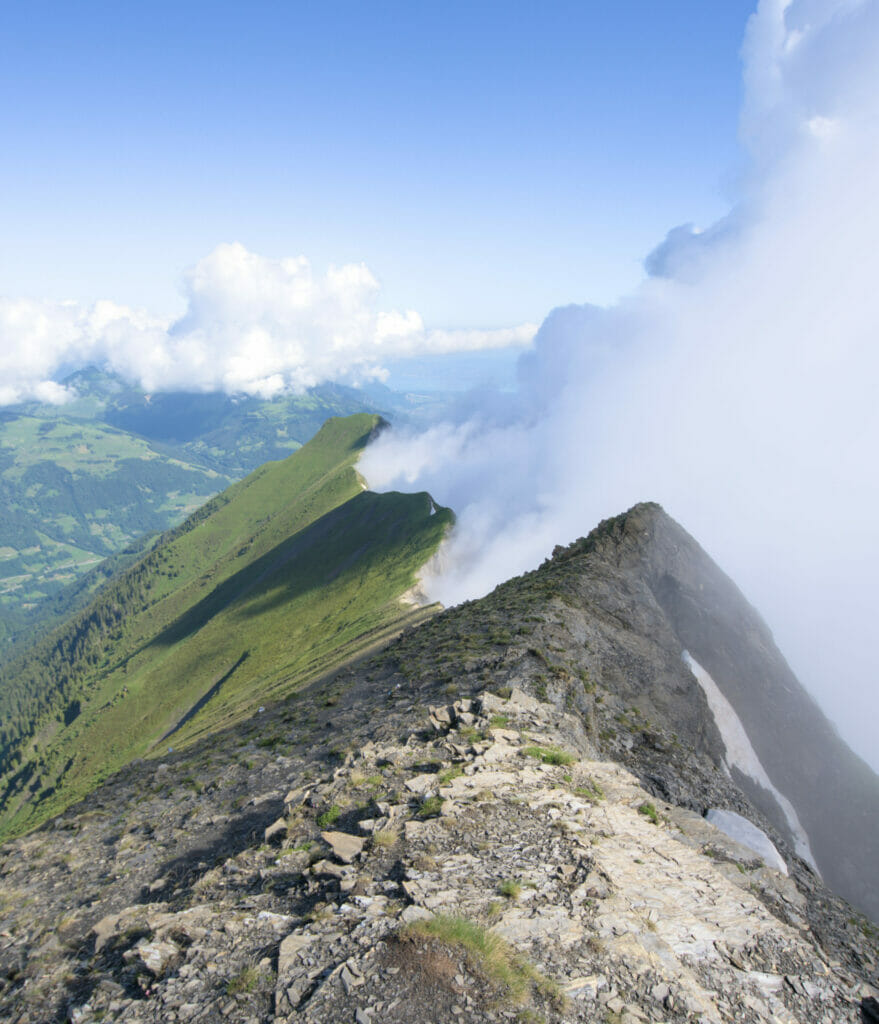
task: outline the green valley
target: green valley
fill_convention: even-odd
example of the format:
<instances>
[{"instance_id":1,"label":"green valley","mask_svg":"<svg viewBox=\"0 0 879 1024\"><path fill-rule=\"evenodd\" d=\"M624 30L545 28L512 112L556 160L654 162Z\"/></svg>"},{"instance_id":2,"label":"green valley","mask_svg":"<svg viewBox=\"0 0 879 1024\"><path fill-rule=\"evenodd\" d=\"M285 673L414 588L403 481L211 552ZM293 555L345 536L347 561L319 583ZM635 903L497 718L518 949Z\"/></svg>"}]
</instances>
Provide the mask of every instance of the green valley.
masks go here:
<instances>
[{"instance_id":1,"label":"green valley","mask_svg":"<svg viewBox=\"0 0 879 1024\"><path fill-rule=\"evenodd\" d=\"M186 459L169 456L146 440L101 423L58 416L6 415L0 421L0 502L4 511L0 524L0 610L7 614L25 611L47 597L51 597L85 571L143 534L160 531L179 521L233 480L231 476Z\"/></svg>"},{"instance_id":2,"label":"green valley","mask_svg":"<svg viewBox=\"0 0 879 1024\"><path fill-rule=\"evenodd\" d=\"M428 494L369 493L354 466L362 449L383 421L376 415L362 414L328 421L312 440L283 461L267 464L210 501L155 544L143 557L103 586L89 605L0 670L0 712L2 719L0 774L0 831L22 832L62 809L131 759L182 746L253 714L261 704L282 697L378 643L426 613L401 600L454 521L450 510L437 508Z\"/></svg>"}]
</instances>

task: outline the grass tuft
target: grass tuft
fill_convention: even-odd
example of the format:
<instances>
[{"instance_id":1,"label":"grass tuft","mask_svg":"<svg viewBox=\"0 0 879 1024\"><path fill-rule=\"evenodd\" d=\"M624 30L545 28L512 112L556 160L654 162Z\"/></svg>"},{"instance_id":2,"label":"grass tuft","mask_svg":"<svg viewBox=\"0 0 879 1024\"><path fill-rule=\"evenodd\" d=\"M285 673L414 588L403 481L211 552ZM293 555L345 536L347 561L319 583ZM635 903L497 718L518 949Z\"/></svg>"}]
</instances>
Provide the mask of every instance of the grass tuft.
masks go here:
<instances>
[{"instance_id":1,"label":"grass tuft","mask_svg":"<svg viewBox=\"0 0 879 1024\"><path fill-rule=\"evenodd\" d=\"M413 922L404 929L404 935L435 939L442 943L463 950L491 981L504 991L510 1000L517 1004L524 1003L535 990L545 997L562 1004L563 998L559 986L540 971L501 937L475 922L459 916L437 915L431 918Z\"/></svg>"},{"instance_id":2,"label":"grass tuft","mask_svg":"<svg viewBox=\"0 0 879 1024\"><path fill-rule=\"evenodd\" d=\"M537 759L546 764L566 766L572 764L576 759L572 754L557 747L549 747L529 746L522 749L522 753L526 756Z\"/></svg>"},{"instance_id":3,"label":"grass tuft","mask_svg":"<svg viewBox=\"0 0 879 1024\"><path fill-rule=\"evenodd\" d=\"M440 785L446 785L454 779L463 775L463 768L459 765L454 765L438 773L437 779Z\"/></svg>"},{"instance_id":4,"label":"grass tuft","mask_svg":"<svg viewBox=\"0 0 879 1024\"><path fill-rule=\"evenodd\" d=\"M443 802L442 798L438 796L427 797L422 800L417 812L418 816L422 818L429 818L438 816L440 814Z\"/></svg>"},{"instance_id":5,"label":"grass tuft","mask_svg":"<svg viewBox=\"0 0 879 1024\"><path fill-rule=\"evenodd\" d=\"M257 985L260 977L258 968L251 966L245 968L227 982L226 987L226 995L233 996L253 992Z\"/></svg>"},{"instance_id":6,"label":"grass tuft","mask_svg":"<svg viewBox=\"0 0 879 1024\"><path fill-rule=\"evenodd\" d=\"M318 826L322 829L326 829L337 821L341 814L341 809L337 804L333 804L330 808L318 816L317 821Z\"/></svg>"},{"instance_id":7,"label":"grass tuft","mask_svg":"<svg viewBox=\"0 0 879 1024\"><path fill-rule=\"evenodd\" d=\"M645 800L637 809L640 814L648 818L654 825L658 825L660 820L659 815L653 803Z\"/></svg>"},{"instance_id":8,"label":"grass tuft","mask_svg":"<svg viewBox=\"0 0 879 1024\"><path fill-rule=\"evenodd\" d=\"M589 780L574 788L573 791L574 795L591 801L596 804L605 798L605 794L601 786L592 780Z\"/></svg>"}]
</instances>

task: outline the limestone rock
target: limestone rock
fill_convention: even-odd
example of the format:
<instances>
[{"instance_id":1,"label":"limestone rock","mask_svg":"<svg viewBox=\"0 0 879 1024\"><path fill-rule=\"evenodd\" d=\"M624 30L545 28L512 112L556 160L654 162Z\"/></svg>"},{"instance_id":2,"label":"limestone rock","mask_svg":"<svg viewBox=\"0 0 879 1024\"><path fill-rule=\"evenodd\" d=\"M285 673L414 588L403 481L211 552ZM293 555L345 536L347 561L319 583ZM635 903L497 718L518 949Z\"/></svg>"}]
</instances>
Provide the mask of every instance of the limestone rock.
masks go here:
<instances>
[{"instance_id":1,"label":"limestone rock","mask_svg":"<svg viewBox=\"0 0 879 1024\"><path fill-rule=\"evenodd\" d=\"M505 938L527 969L557 985L568 1001L553 1000L550 985L531 987L523 1012L552 1024L587 1024L617 1013L619 1021L720 1024L862 1024L875 1014L879 950L870 926L834 897L721 766L710 719L668 623L673 597L658 590L682 574L668 551L645 579L636 517L589 541L590 552L566 551L514 586L437 616L338 679L339 702L324 714L325 680L260 715L258 725L230 729L229 751L205 742L168 759L157 786L152 763L130 766L45 829L0 846L0 1019L26 1024L66 1019L142 1024L205 1022L297 1024L405 1024L415 1021L508 1024L521 1011L443 931L452 917ZM711 806L732 808L765 829L790 867L786 878L700 817ZM332 805L345 807L344 832L320 831L316 815ZM444 799L440 816L421 819L417 797L438 791ZM265 841L283 821L284 848ZM465 635L468 649L458 657L451 648ZM656 821L638 810L651 803Z\"/></svg>"},{"instance_id":2,"label":"limestone rock","mask_svg":"<svg viewBox=\"0 0 879 1024\"><path fill-rule=\"evenodd\" d=\"M173 966L178 962L181 952L179 948L175 943L168 941L157 941L144 943L136 947L136 953L145 968L156 978L160 978Z\"/></svg>"},{"instance_id":3,"label":"limestone rock","mask_svg":"<svg viewBox=\"0 0 879 1024\"><path fill-rule=\"evenodd\" d=\"M279 978L286 977L291 973L291 969L299 963L299 954L315 941L316 935L305 932L294 932L285 937L279 946L277 971Z\"/></svg>"},{"instance_id":4,"label":"limestone rock","mask_svg":"<svg viewBox=\"0 0 879 1024\"><path fill-rule=\"evenodd\" d=\"M351 864L361 853L364 846L364 838L337 831L323 831L320 836L331 848L334 856L344 864Z\"/></svg>"}]
</instances>

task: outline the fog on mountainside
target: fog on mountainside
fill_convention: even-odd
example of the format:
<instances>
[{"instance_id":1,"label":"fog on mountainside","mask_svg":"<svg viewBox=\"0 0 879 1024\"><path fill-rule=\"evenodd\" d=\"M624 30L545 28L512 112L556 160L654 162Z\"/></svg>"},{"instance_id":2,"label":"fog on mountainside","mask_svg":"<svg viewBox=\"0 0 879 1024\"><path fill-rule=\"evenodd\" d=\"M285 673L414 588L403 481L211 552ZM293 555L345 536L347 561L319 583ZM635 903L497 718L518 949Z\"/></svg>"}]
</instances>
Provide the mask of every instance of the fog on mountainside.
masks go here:
<instances>
[{"instance_id":1,"label":"fog on mountainside","mask_svg":"<svg viewBox=\"0 0 879 1024\"><path fill-rule=\"evenodd\" d=\"M748 24L743 50L746 98L740 127L752 158L733 213L709 230L676 227L646 262L651 276L635 294L609 310L578 305L552 311L537 334L534 350L520 358L518 397L486 404L418 435L386 434L366 455L362 468L372 487L421 486L458 511L458 527L427 585L432 596L448 604L485 593L503 579L533 566L557 544L585 533L598 520L646 499L658 501L696 536L760 609L800 678L825 706L855 749L879 768L874 735L877 659L872 641L879 559L875 443L879 435L879 412L872 392L877 374L879 200L874 189L879 147L879 4L764 0Z\"/></svg>"}]
</instances>

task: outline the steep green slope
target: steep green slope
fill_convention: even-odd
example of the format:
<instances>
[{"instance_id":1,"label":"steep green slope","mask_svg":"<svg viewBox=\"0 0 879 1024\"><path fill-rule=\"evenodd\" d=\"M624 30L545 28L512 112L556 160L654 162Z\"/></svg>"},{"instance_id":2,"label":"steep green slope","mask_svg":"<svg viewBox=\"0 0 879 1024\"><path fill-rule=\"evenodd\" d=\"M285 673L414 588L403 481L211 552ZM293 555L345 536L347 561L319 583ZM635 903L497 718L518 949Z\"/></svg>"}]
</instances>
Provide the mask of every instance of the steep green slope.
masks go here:
<instances>
[{"instance_id":1,"label":"steep green slope","mask_svg":"<svg viewBox=\"0 0 879 1024\"><path fill-rule=\"evenodd\" d=\"M88 366L61 381L75 397L61 406L30 402L0 410L0 585L0 662L10 659L22 637L28 643L34 629L57 623L59 613L77 608L82 592L77 583L105 558L123 552L135 539L173 527L211 496L270 460L284 459L312 437L329 417L388 410L400 421L443 400L438 396L399 395L379 386L368 391L327 383L298 394L280 395L270 400L245 395L174 393L148 394L112 372Z\"/></svg>"},{"instance_id":2,"label":"steep green slope","mask_svg":"<svg viewBox=\"0 0 879 1024\"><path fill-rule=\"evenodd\" d=\"M364 649L417 615L399 600L438 545L452 519L450 511L436 508L428 495L376 494L366 491L354 467L358 454L381 422L377 416L364 414L329 421L307 445L282 462L268 464L215 498L159 543L147 556L105 587L88 607L0 673L0 712L3 718L0 788L0 831L21 832L61 809L131 758L148 755L156 745L178 747L254 712L258 705L288 692Z\"/></svg>"}]
</instances>

